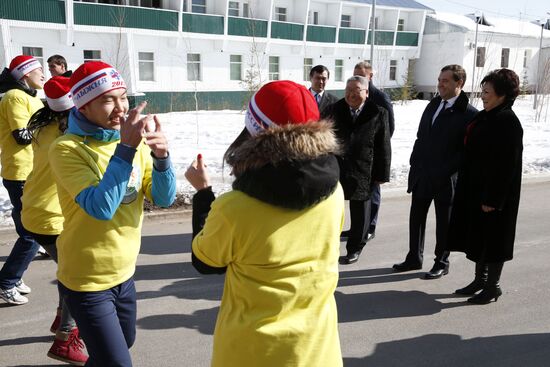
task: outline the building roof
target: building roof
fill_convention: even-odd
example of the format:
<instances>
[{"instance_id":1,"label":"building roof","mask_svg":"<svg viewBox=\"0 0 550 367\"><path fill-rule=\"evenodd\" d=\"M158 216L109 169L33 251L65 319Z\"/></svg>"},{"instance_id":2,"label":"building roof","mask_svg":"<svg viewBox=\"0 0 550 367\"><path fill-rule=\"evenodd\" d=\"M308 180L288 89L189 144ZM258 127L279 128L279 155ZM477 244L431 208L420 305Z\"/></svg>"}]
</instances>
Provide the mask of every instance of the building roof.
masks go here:
<instances>
[{"instance_id":1,"label":"building roof","mask_svg":"<svg viewBox=\"0 0 550 367\"><path fill-rule=\"evenodd\" d=\"M430 8L413 0L376 0L376 5L379 6L397 7L402 8L420 9L434 11ZM368 4L372 4L372 0L345 0L352 2Z\"/></svg>"},{"instance_id":2,"label":"building roof","mask_svg":"<svg viewBox=\"0 0 550 367\"><path fill-rule=\"evenodd\" d=\"M506 18L500 18L482 15L481 17L482 21L478 24L478 31L482 32L508 34L540 38L541 26L530 22L526 20L522 21L522 20ZM475 17L473 14L465 15L460 15L452 13L440 12L436 12L427 16L433 20L457 26L465 30L475 31L476 26ZM550 38L550 31L546 30L544 32L544 38Z\"/></svg>"}]
</instances>

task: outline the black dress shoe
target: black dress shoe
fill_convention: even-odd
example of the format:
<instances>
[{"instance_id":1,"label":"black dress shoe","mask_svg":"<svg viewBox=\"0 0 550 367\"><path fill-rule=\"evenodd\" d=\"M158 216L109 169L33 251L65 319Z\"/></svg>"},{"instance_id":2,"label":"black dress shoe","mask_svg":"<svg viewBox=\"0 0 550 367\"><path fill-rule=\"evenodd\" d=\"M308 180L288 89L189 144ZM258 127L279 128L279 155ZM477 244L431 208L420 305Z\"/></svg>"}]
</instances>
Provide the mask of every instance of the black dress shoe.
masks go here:
<instances>
[{"instance_id":1,"label":"black dress shoe","mask_svg":"<svg viewBox=\"0 0 550 367\"><path fill-rule=\"evenodd\" d=\"M448 274L449 272L449 268L447 267L445 268L433 268L428 272L425 274L424 278L427 279L436 279L440 278L444 275Z\"/></svg>"},{"instance_id":2,"label":"black dress shoe","mask_svg":"<svg viewBox=\"0 0 550 367\"><path fill-rule=\"evenodd\" d=\"M343 239L347 239L349 236L350 231L348 230L344 230L346 231L342 231L340 235L340 238Z\"/></svg>"},{"instance_id":3,"label":"black dress shoe","mask_svg":"<svg viewBox=\"0 0 550 367\"><path fill-rule=\"evenodd\" d=\"M349 253L347 255L339 257L339 263L342 265L347 265L352 264L358 261L359 257L360 257L361 251L357 251Z\"/></svg>"},{"instance_id":4,"label":"black dress shoe","mask_svg":"<svg viewBox=\"0 0 550 367\"><path fill-rule=\"evenodd\" d=\"M422 269L422 265L409 263L406 261L401 263L395 264L393 266L393 270L396 272L404 272L414 270L420 270Z\"/></svg>"}]
</instances>

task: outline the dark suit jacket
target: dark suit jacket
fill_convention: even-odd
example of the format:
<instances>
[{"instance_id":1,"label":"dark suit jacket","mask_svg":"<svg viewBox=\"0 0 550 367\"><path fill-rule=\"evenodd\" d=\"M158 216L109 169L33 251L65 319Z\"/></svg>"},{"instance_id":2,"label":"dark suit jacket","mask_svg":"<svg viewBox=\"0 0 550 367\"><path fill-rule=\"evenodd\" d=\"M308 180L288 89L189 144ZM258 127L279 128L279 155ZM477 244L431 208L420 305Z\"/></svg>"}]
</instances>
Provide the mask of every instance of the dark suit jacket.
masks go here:
<instances>
[{"instance_id":1,"label":"dark suit jacket","mask_svg":"<svg viewBox=\"0 0 550 367\"><path fill-rule=\"evenodd\" d=\"M441 97L435 97L428 105L422 115L410 160L410 168L408 180L408 191L425 198L433 198L436 194L446 196L450 203L456 182L456 175L462 156L467 122L471 121L477 111L468 101L466 94L462 91L458 98L453 106L441 112L437 117L432 126L432 118L441 102Z\"/></svg>"},{"instance_id":2,"label":"dark suit jacket","mask_svg":"<svg viewBox=\"0 0 550 367\"><path fill-rule=\"evenodd\" d=\"M328 117L333 119L335 132L341 144L343 152L337 157L340 168L340 181L344 190L346 200L368 200L371 194L373 181L388 182L390 178L391 154L391 147L387 111L368 99L357 119L353 121L348 104L342 99L327 108Z\"/></svg>"},{"instance_id":3,"label":"dark suit jacket","mask_svg":"<svg viewBox=\"0 0 550 367\"><path fill-rule=\"evenodd\" d=\"M368 98L376 104L381 107L382 107L388 111L388 119L390 132L390 136L392 136L394 132L395 128L394 114L393 107L392 103L390 98L385 92L381 91L373 85L372 81L369 81L369 94Z\"/></svg>"},{"instance_id":4,"label":"dark suit jacket","mask_svg":"<svg viewBox=\"0 0 550 367\"><path fill-rule=\"evenodd\" d=\"M322 119L326 117L327 108L331 105L335 103L340 99L327 91L325 91L321 99L319 106L319 111Z\"/></svg>"}]
</instances>

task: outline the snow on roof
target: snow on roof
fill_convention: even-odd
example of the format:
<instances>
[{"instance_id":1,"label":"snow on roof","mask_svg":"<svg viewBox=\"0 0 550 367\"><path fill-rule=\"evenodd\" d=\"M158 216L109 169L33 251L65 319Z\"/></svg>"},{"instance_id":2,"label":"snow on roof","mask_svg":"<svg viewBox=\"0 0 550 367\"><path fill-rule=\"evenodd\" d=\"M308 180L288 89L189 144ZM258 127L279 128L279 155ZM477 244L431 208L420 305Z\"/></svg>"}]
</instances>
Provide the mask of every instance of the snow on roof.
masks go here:
<instances>
[{"instance_id":1,"label":"snow on roof","mask_svg":"<svg viewBox=\"0 0 550 367\"><path fill-rule=\"evenodd\" d=\"M406 8L417 9L428 10L432 10L432 9L424 5L413 0L377 0L376 3L377 6L384 6L393 7ZM372 0L347 0L345 1L355 2L359 3L372 4Z\"/></svg>"},{"instance_id":2,"label":"snow on roof","mask_svg":"<svg viewBox=\"0 0 550 367\"><path fill-rule=\"evenodd\" d=\"M490 26L479 24L478 32L484 32L510 34L539 38L541 31L541 26L532 23L526 20L520 20L505 18L499 18L491 16L483 16L485 20ZM469 30L475 31L476 24L473 15L461 15L450 13L441 12L437 11L436 13L428 14L427 16L437 21L452 24L463 28ZM544 30L544 38L550 38L550 30Z\"/></svg>"}]
</instances>

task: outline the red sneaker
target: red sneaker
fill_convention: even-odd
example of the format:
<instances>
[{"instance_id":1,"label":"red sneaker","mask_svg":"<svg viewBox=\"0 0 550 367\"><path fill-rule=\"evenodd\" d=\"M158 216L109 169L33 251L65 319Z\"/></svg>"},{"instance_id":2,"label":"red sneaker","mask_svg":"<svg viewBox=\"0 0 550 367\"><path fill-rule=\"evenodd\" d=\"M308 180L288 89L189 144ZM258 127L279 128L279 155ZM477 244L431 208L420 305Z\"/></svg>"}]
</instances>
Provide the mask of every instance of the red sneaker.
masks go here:
<instances>
[{"instance_id":1,"label":"red sneaker","mask_svg":"<svg viewBox=\"0 0 550 367\"><path fill-rule=\"evenodd\" d=\"M57 309L55 318L50 327L51 334L52 332L54 335L59 327L61 320L61 308L58 307Z\"/></svg>"},{"instance_id":2,"label":"red sneaker","mask_svg":"<svg viewBox=\"0 0 550 367\"><path fill-rule=\"evenodd\" d=\"M79 337L78 328L74 328L70 332L58 331L56 332L56 336L53 344L47 354L48 357L74 365L80 366L84 366L88 358L88 357L83 351L84 347L84 343Z\"/></svg>"}]
</instances>

